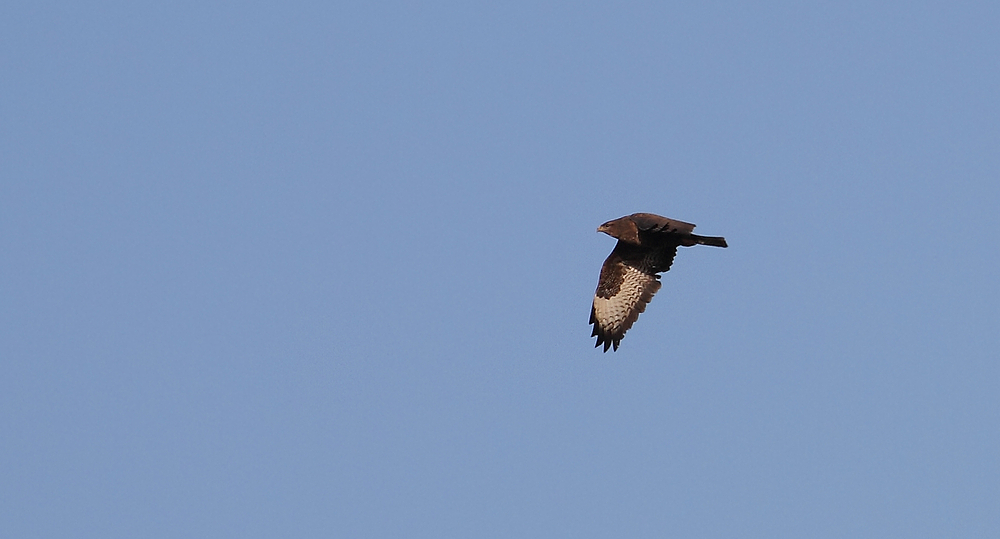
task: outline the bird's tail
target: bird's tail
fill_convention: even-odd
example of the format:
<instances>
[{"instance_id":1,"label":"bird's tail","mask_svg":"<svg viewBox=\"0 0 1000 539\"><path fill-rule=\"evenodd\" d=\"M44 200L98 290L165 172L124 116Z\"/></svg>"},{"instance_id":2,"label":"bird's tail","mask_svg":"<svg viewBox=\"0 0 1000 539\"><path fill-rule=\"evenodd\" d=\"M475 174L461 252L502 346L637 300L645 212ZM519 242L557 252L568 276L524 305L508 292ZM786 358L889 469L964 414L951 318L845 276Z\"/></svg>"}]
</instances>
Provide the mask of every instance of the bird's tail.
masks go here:
<instances>
[{"instance_id":1,"label":"bird's tail","mask_svg":"<svg viewBox=\"0 0 1000 539\"><path fill-rule=\"evenodd\" d=\"M724 237L717 237L701 236L692 234L691 237L693 239L699 244L712 246L725 248L728 247L727 243Z\"/></svg>"}]
</instances>

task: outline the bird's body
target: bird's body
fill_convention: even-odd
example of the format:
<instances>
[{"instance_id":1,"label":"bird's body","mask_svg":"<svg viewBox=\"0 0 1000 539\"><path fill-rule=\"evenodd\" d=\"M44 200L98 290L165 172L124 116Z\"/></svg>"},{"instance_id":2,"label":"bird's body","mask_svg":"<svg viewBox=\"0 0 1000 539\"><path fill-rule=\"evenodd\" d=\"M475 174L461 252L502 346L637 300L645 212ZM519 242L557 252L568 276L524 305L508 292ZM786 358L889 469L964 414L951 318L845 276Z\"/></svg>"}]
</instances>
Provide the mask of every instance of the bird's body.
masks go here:
<instances>
[{"instance_id":1,"label":"bird's body","mask_svg":"<svg viewBox=\"0 0 1000 539\"><path fill-rule=\"evenodd\" d=\"M592 336L597 337L596 346L604 345L605 352L610 348L617 349L621 340L661 286L658 274L670 270L678 246L708 245L727 248L725 238L700 236L691 233L696 225L647 213L637 213L602 224L598 230L618 239L617 244L602 266L589 322L594 325Z\"/></svg>"}]
</instances>

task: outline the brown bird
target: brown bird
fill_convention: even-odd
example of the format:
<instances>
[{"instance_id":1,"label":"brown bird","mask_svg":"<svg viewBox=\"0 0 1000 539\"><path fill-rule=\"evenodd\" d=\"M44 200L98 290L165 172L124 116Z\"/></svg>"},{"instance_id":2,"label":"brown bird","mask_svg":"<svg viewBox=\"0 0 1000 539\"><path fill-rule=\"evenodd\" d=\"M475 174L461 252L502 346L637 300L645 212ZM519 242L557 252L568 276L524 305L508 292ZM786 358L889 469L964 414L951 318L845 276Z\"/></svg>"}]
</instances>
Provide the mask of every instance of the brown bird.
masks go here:
<instances>
[{"instance_id":1,"label":"brown bird","mask_svg":"<svg viewBox=\"0 0 1000 539\"><path fill-rule=\"evenodd\" d=\"M648 213L636 213L602 224L597 230L618 239L616 246L603 263L590 317L590 324L594 325L592 336L597 336L596 348L604 344L604 353L611 347L616 351L622 338L661 286L659 273L669 271L679 246L707 245L726 248L727 244L723 237L709 237L692 234L696 225Z\"/></svg>"}]
</instances>

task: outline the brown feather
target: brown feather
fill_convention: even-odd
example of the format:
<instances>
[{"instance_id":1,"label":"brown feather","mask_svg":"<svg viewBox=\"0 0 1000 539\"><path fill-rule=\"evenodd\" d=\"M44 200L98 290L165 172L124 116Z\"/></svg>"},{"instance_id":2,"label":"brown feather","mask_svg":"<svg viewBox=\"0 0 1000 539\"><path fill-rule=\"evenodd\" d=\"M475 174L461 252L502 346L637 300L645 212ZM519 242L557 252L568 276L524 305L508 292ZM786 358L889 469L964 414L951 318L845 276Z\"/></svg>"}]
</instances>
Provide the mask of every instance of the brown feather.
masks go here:
<instances>
[{"instance_id":1,"label":"brown feather","mask_svg":"<svg viewBox=\"0 0 1000 539\"><path fill-rule=\"evenodd\" d=\"M662 233L687 234L691 234L696 225L693 224L648 213L638 213L625 217L634 223L639 230Z\"/></svg>"}]
</instances>

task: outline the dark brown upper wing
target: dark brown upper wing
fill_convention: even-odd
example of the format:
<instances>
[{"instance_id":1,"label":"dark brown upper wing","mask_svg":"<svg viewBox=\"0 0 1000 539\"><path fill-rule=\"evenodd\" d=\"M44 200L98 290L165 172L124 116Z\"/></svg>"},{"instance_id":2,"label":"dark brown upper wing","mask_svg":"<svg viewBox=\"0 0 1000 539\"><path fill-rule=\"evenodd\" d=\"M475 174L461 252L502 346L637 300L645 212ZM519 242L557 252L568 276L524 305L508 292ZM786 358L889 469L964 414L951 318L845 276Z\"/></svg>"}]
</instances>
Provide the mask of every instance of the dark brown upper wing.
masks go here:
<instances>
[{"instance_id":1,"label":"dark brown upper wing","mask_svg":"<svg viewBox=\"0 0 1000 539\"><path fill-rule=\"evenodd\" d=\"M691 234L696 225L673 219L672 219L649 213L636 213L628 216L636 225L639 230L651 232L661 232L681 234Z\"/></svg>"}]
</instances>

